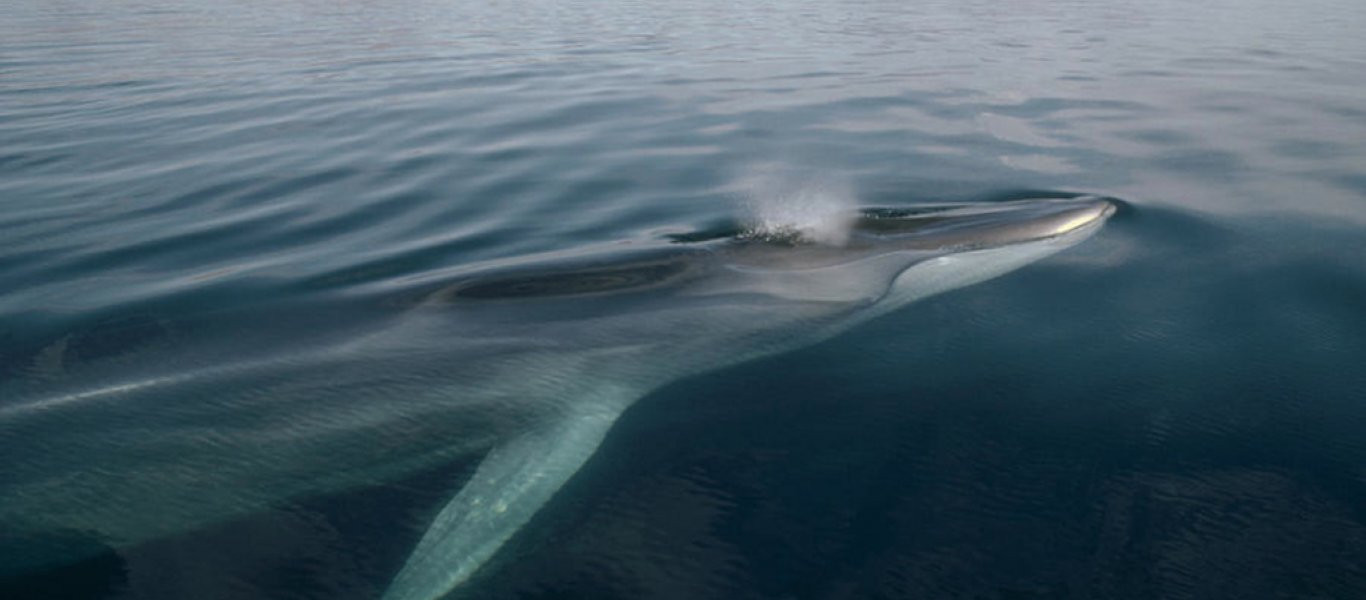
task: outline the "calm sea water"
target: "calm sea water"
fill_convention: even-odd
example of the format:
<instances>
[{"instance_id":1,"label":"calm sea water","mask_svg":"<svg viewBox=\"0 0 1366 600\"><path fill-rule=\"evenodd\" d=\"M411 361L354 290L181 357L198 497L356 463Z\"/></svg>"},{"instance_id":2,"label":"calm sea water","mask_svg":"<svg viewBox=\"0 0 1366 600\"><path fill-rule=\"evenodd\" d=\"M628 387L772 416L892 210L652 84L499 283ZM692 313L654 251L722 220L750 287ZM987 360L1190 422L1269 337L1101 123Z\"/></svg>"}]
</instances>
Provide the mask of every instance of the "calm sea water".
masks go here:
<instances>
[{"instance_id":1,"label":"calm sea water","mask_svg":"<svg viewBox=\"0 0 1366 600\"><path fill-rule=\"evenodd\" d=\"M260 482L281 491L271 503L218 483L215 473L291 461L291 421L249 455L213 454L235 434L287 412L290 394L258 397L253 409L205 430L179 419L227 394L243 397L323 372L337 397L369 398L381 413L412 378L442 373L442 339L421 359L360 342L402 318L394 290L489 261L716 229L749 218L801 219L815 207L980 201L1085 192L1123 198L1127 207L1087 243L1002 278L925 301L800 351L680 381L634 404L581 472L454 597L499 598L1366 598L1366 35L1366 5L1356 0L1170 2L497 2L12 1L0 9L0 458L0 503L14 502L38 469L65 466L73 494L104 448L134 439L195 439L220 465L175 475L189 492L137 517L156 530L165 506L194 506L228 496L252 507L128 546L76 526L40 535L0 528L0 598L373 598L381 594L432 516L478 463L465 454L382 477L348 480L348 470L402 446L438 445L442 424L401 437L335 439L335 463L295 479ZM179 381L195 393L149 399L138 384ZM358 348L337 365L308 362L316 348ZM82 382L123 382L125 389L81 397ZM95 516L116 498L83 498ZM32 406L47 393L63 406Z\"/></svg>"}]
</instances>

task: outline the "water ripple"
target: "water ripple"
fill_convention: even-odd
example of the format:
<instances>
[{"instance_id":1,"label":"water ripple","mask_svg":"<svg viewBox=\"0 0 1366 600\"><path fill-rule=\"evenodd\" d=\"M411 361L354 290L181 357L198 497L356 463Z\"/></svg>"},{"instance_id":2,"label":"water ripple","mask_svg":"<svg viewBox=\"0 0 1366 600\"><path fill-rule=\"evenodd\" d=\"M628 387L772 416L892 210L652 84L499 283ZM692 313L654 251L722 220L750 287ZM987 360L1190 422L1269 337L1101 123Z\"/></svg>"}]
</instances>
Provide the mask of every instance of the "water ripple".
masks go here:
<instances>
[{"instance_id":1,"label":"water ripple","mask_svg":"<svg viewBox=\"0 0 1366 600\"><path fill-rule=\"evenodd\" d=\"M1065 2L1012 8L984 1L773 3L464 3L204 2L16 0L0 23L0 381L51 386L79 367L135 382L162 375L217 373L267 408L259 383L221 373L298 366L391 324L405 305L392 292L485 261L731 228L758 201L793 213L792 194L755 190L750 175L777 164L795 182L840 182L824 200L882 205L999 200L1058 190L1112 194L1132 203L1091 245L1004 280L926 304L789 363L729 375L744 384L691 399L672 446L627 465L593 465L621 481L571 490L546 539L522 539L484 583L493 595L754 597L1075 596L1095 597L1356 596L1362 595L1362 388L1366 131L1361 2ZM337 517L368 491L303 500L239 524L247 532L282 524L316 581L305 591L273 579L293 555L262 553L260 563L147 595L191 598L210 588L248 596L374 597L406 547L405 532L348 533ZM424 443L456 433L486 440L355 381L395 443ZM177 547L246 546L227 525L87 566L97 574L194 555ZM418 388L447 366L391 355L380 383ZM327 439L343 414L268 429L260 443ZM142 351L173 341L203 350L138 372L124 372ZM413 483L432 499L370 510L422 514L452 483ZM220 431L189 428L161 433L222 445L232 423ZM143 435L132 406L109 435ZM780 424L805 434L781 439Z\"/></svg>"}]
</instances>

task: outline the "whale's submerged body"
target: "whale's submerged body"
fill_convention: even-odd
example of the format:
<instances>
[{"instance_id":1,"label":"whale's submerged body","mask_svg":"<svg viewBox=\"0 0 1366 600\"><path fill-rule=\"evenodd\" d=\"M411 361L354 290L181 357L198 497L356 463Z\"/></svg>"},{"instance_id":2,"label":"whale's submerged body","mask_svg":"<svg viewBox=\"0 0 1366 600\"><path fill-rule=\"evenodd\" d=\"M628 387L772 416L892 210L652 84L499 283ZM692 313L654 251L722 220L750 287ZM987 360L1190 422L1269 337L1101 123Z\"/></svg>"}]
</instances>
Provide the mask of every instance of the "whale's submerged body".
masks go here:
<instances>
[{"instance_id":1,"label":"whale's submerged body","mask_svg":"<svg viewBox=\"0 0 1366 600\"><path fill-rule=\"evenodd\" d=\"M798 233L685 239L622 252L577 254L482 267L411 285L395 303L398 315L382 327L316 343L311 356L269 356L224 366L178 358L173 350L151 355L159 367L139 371L117 361L104 373L74 375L55 384L37 376L0 388L0 448L8 465L0 468L0 527L25 547L0 550L0 578L82 558L92 545L62 543L72 531L114 549L190 530L304 496L385 481L465 457L483 455L473 474L436 515L383 596L391 600L431 599L442 596L473 575L590 458L617 417L638 398L680 377L807 345L924 297L992 278L1076 244L1095 232L1115 210L1107 199L1081 197L986 204L864 210L851 218L848 235L838 246L804 241Z\"/></svg>"}]
</instances>

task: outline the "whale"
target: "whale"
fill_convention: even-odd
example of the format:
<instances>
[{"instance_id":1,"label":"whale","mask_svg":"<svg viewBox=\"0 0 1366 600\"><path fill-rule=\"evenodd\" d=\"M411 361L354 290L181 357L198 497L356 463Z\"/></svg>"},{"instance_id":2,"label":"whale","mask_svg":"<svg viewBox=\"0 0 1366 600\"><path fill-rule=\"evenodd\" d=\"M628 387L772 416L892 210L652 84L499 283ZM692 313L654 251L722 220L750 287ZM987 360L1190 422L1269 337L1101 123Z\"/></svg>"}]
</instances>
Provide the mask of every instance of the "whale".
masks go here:
<instances>
[{"instance_id":1,"label":"whale","mask_svg":"<svg viewBox=\"0 0 1366 600\"><path fill-rule=\"evenodd\" d=\"M272 351L270 330L259 333L262 351L243 357L240 343L186 350L174 339L90 366L61 366L62 345L33 361L49 365L0 385L0 532L0 579L194 530L305 497L383 483L458 460L475 465L441 505L415 518L426 525L381 595L385 600L428 600L448 595L485 568L595 453L616 420L638 400L674 381L820 342L921 299L994 278L1074 246L1096 233L1118 207L1110 198L1079 196L984 203L861 208L839 217L843 233L835 238L782 228L742 228L489 261L383 283L375 309L386 317Z\"/></svg>"}]
</instances>

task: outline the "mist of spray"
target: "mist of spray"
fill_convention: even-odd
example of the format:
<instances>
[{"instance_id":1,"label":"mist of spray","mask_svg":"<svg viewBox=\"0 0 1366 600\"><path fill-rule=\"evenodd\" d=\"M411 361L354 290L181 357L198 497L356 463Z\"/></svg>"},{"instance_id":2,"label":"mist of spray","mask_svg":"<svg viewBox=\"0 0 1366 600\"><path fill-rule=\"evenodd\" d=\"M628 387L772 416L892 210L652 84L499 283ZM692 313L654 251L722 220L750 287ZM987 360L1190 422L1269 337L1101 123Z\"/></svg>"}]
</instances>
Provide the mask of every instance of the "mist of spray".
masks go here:
<instances>
[{"instance_id":1,"label":"mist of spray","mask_svg":"<svg viewBox=\"0 0 1366 600\"><path fill-rule=\"evenodd\" d=\"M753 169L742 181L749 220L746 236L769 240L841 246L847 242L856 214L856 200L851 188L846 183L830 178L821 178L786 167L764 167Z\"/></svg>"}]
</instances>

